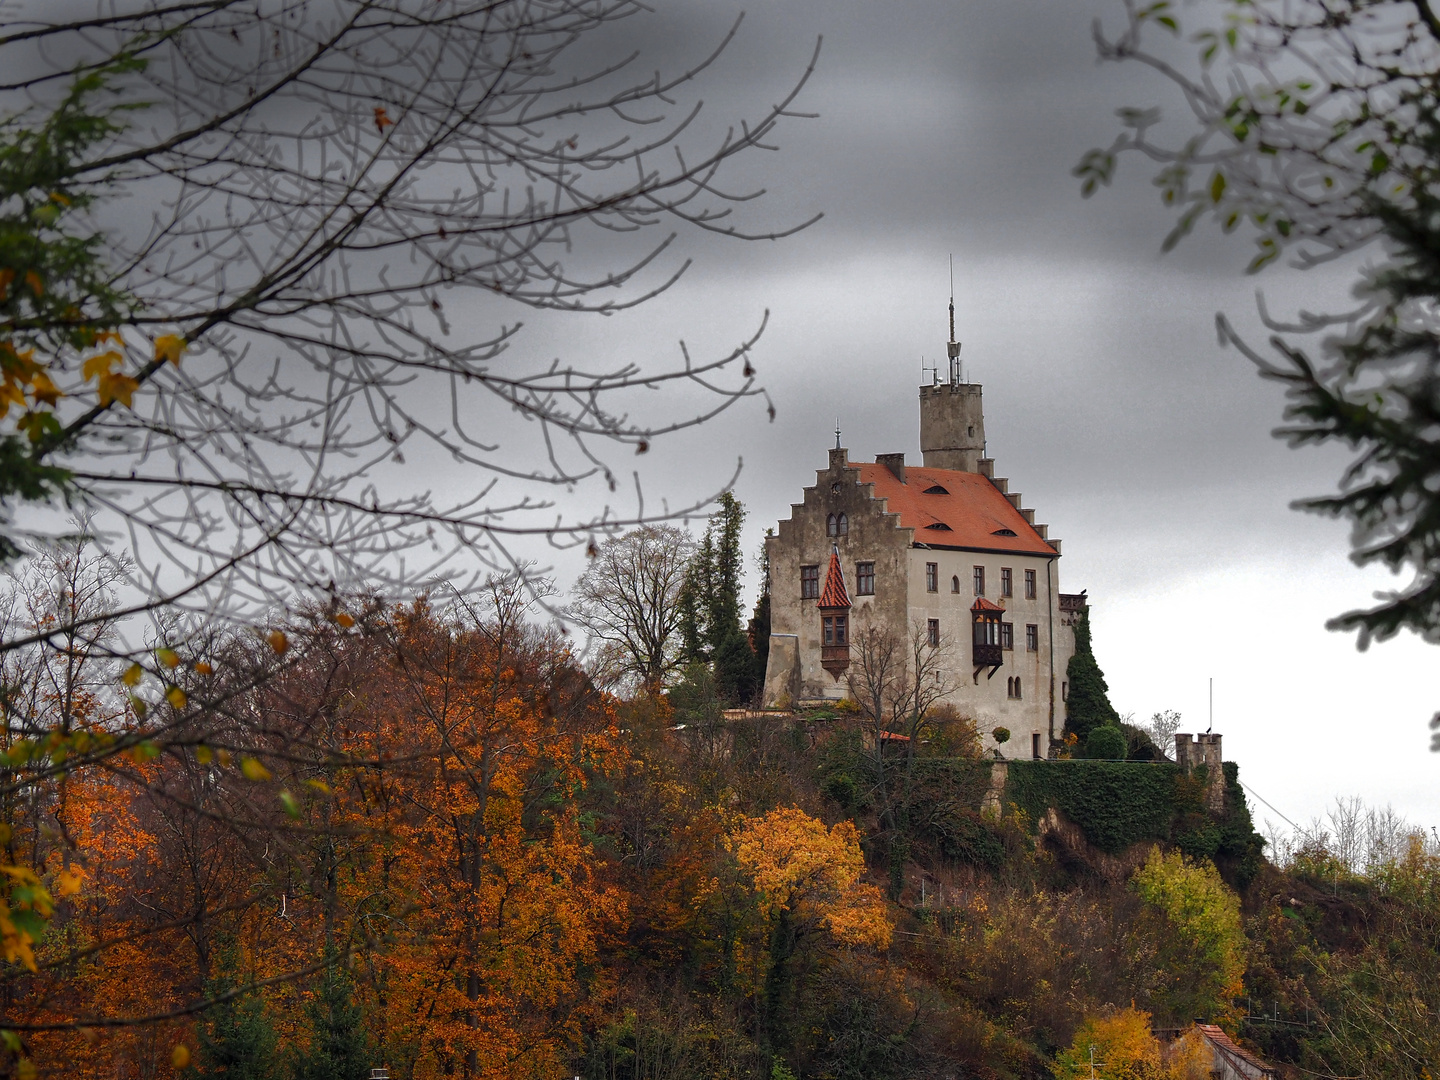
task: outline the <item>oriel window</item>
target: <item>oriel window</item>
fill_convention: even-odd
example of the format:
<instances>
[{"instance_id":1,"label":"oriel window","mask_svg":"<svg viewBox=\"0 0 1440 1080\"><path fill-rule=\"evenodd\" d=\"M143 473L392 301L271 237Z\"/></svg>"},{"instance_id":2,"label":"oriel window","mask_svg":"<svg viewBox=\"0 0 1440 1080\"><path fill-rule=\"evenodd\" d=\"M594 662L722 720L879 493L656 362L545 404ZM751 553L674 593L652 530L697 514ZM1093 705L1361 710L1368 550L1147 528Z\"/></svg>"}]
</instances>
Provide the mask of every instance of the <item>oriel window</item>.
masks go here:
<instances>
[{"instance_id":1,"label":"oriel window","mask_svg":"<svg viewBox=\"0 0 1440 1080\"><path fill-rule=\"evenodd\" d=\"M848 644L848 617L844 615L836 615L822 617L823 646L844 646Z\"/></svg>"}]
</instances>

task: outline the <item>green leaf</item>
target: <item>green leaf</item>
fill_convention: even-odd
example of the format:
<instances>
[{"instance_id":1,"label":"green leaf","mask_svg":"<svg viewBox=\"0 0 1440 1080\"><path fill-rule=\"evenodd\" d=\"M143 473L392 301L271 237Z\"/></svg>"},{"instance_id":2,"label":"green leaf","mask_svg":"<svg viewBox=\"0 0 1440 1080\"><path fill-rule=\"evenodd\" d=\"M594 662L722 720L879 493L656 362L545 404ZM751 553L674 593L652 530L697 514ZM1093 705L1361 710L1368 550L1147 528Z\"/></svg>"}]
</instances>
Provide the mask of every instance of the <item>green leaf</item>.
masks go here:
<instances>
[{"instance_id":1,"label":"green leaf","mask_svg":"<svg viewBox=\"0 0 1440 1080\"><path fill-rule=\"evenodd\" d=\"M279 794L278 798L280 803L286 814L292 818L297 819L301 818L301 810L298 802L292 794L286 790L282 790Z\"/></svg>"},{"instance_id":2,"label":"green leaf","mask_svg":"<svg viewBox=\"0 0 1440 1080\"><path fill-rule=\"evenodd\" d=\"M1217 171L1213 177L1210 186L1210 193L1212 202L1217 204L1220 202L1226 188L1226 179L1222 172Z\"/></svg>"}]
</instances>

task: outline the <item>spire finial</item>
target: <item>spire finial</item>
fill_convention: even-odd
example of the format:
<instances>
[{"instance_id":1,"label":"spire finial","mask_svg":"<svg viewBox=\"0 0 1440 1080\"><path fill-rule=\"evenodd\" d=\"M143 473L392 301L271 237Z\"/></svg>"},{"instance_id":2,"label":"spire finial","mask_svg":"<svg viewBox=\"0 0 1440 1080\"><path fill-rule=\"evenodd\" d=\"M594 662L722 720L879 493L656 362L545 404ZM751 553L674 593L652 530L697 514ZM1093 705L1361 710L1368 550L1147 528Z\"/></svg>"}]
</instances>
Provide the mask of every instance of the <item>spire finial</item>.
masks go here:
<instances>
[{"instance_id":1,"label":"spire finial","mask_svg":"<svg viewBox=\"0 0 1440 1080\"><path fill-rule=\"evenodd\" d=\"M835 449L837 450L841 449L841 430L838 418L837 416L836 421L835 435L836 437Z\"/></svg>"}]
</instances>

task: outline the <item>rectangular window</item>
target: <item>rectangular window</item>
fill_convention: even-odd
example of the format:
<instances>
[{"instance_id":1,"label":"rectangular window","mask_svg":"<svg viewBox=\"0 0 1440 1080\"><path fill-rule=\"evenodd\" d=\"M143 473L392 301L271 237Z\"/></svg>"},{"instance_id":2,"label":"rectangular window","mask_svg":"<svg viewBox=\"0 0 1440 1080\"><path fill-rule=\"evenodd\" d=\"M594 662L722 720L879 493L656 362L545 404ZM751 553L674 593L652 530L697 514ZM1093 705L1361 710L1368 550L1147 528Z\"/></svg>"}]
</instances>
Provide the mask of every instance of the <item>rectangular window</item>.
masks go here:
<instances>
[{"instance_id":1,"label":"rectangular window","mask_svg":"<svg viewBox=\"0 0 1440 1080\"><path fill-rule=\"evenodd\" d=\"M985 594L985 570L983 566L975 566L973 569L973 581L974 595L982 598Z\"/></svg>"},{"instance_id":2,"label":"rectangular window","mask_svg":"<svg viewBox=\"0 0 1440 1080\"><path fill-rule=\"evenodd\" d=\"M1032 758L1036 760L1041 759L1041 737L1039 733L1032 733Z\"/></svg>"},{"instance_id":3,"label":"rectangular window","mask_svg":"<svg viewBox=\"0 0 1440 1080\"><path fill-rule=\"evenodd\" d=\"M1000 572L1001 574L1000 589L1002 597L1009 597L1013 596L1012 576L1012 569L1008 567L1003 567Z\"/></svg>"},{"instance_id":4,"label":"rectangular window","mask_svg":"<svg viewBox=\"0 0 1440 1080\"><path fill-rule=\"evenodd\" d=\"M940 624L938 619L929 619L927 625L927 641L930 647L938 647L940 643Z\"/></svg>"},{"instance_id":5,"label":"rectangular window","mask_svg":"<svg viewBox=\"0 0 1440 1080\"><path fill-rule=\"evenodd\" d=\"M1068 701L1068 682L1062 681L1062 701Z\"/></svg>"},{"instance_id":6,"label":"rectangular window","mask_svg":"<svg viewBox=\"0 0 1440 1080\"><path fill-rule=\"evenodd\" d=\"M926 563L926 586L927 592L938 592L938 564L931 562Z\"/></svg>"},{"instance_id":7,"label":"rectangular window","mask_svg":"<svg viewBox=\"0 0 1440 1080\"><path fill-rule=\"evenodd\" d=\"M1033 599L1036 597L1036 572L1032 569L1026 569L1024 573L1025 599Z\"/></svg>"},{"instance_id":8,"label":"rectangular window","mask_svg":"<svg viewBox=\"0 0 1440 1080\"><path fill-rule=\"evenodd\" d=\"M856 564L856 595L874 595L875 589L875 564L871 562L861 562Z\"/></svg>"},{"instance_id":9,"label":"rectangular window","mask_svg":"<svg viewBox=\"0 0 1440 1080\"><path fill-rule=\"evenodd\" d=\"M848 617L843 615L822 617L823 639L823 646L844 646L848 645L847 630Z\"/></svg>"},{"instance_id":10,"label":"rectangular window","mask_svg":"<svg viewBox=\"0 0 1440 1080\"><path fill-rule=\"evenodd\" d=\"M1038 624L1027 624L1025 637L1026 639L1026 648L1028 652L1038 652Z\"/></svg>"},{"instance_id":11,"label":"rectangular window","mask_svg":"<svg viewBox=\"0 0 1440 1080\"><path fill-rule=\"evenodd\" d=\"M1013 631L1013 623L1003 622L1000 625L1002 649L1013 650L1014 646Z\"/></svg>"},{"instance_id":12,"label":"rectangular window","mask_svg":"<svg viewBox=\"0 0 1440 1080\"><path fill-rule=\"evenodd\" d=\"M819 570L818 566L804 566L800 567L801 583L801 599L814 599L819 597Z\"/></svg>"}]
</instances>

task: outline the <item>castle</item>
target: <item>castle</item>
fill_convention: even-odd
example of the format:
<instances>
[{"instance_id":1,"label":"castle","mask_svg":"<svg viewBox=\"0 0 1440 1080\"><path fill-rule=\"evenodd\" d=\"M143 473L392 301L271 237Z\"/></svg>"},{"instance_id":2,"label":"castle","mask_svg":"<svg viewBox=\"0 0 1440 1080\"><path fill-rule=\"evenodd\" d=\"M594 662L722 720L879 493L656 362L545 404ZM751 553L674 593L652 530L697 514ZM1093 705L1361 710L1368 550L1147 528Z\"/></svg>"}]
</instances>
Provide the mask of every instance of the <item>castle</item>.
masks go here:
<instances>
[{"instance_id":1,"label":"castle","mask_svg":"<svg viewBox=\"0 0 1440 1080\"><path fill-rule=\"evenodd\" d=\"M848 697L859 665L872 662L859 644L883 634L923 657L921 676L943 688L943 699L974 719L982 735L1004 728L1011 734L1006 756L1047 757L1063 722L1067 664L1075 649L1073 626L1086 605L1086 596L1061 593L1058 568L1062 541L1052 538L986 457L981 385L962 381L951 303L950 377L920 388L921 466L907 466L905 453L881 454L874 463L851 463L838 435L827 466L766 543L771 577L771 635L764 691L765 705L831 702Z\"/></svg>"}]
</instances>

